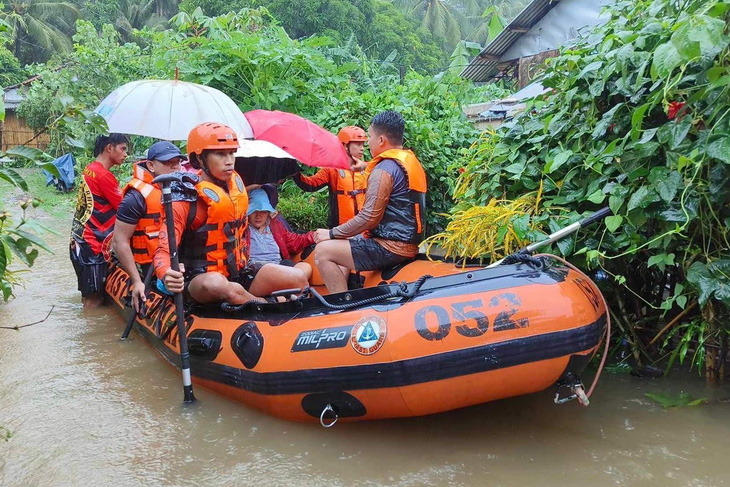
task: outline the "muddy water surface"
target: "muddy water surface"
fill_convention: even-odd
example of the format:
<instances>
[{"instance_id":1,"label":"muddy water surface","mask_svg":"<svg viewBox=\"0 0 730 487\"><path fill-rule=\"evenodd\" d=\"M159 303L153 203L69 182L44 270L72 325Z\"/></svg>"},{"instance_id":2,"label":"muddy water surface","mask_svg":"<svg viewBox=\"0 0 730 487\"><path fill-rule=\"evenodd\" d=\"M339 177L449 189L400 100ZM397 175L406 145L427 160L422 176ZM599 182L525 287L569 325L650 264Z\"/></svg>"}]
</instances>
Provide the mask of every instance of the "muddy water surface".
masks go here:
<instances>
[{"instance_id":1,"label":"muddy water surface","mask_svg":"<svg viewBox=\"0 0 730 487\"><path fill-rule=\"evenodd\" d=\"M42 319L52 306L56 306L46 322L17 331L0 330L0 424L13 432L9 441L0 440L0 486L273 485L322 486L379 485L412 486L472 485L487 486L555 485L560 486L730 486L730 463L726 454L730 439L730 404L718 402L700 407L665 410L644 396L645 392L677 393L688 390L694 397L730 398L730 387L708 387L694 375L649 381L605 373L588 409L574 403L554 406L551 391L422 418L337 425L328 431L317 425L285 422L265 415L197 387L197 404L182 407L180 377L138 336L120 343L123 322L109 310L82 312L64 236L50 239L57 255L42 255L16 300L0 307L0 326L21 325Z\"/></svg>"}]
</instances>

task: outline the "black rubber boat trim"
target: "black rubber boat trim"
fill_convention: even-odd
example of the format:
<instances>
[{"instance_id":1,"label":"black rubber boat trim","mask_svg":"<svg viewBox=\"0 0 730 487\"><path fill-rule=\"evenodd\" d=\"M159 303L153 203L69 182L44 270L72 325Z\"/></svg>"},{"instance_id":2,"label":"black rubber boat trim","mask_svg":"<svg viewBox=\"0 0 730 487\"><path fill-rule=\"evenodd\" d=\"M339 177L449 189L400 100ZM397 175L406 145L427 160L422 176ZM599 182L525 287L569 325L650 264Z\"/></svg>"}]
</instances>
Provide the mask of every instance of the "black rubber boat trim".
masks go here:
<instances>
[{"instance_id":1,"label":"black rubber boat trim","mask_svg":"<svg viewBox=\"0 0 730 487\"><path fill-rule=\"evenodd\" d=\"M263 373L219 364L191 357L191 372L194 377L265 395L277 395L374 389L406 386L480 373L585 352L596 346L605 332L606 318L605 313L595 322L572 329L549 333L395 362L363 365ZM166 359L179 368L181 360L177 354L145 327L136 327Z\"/></svg>"}]
</instances>

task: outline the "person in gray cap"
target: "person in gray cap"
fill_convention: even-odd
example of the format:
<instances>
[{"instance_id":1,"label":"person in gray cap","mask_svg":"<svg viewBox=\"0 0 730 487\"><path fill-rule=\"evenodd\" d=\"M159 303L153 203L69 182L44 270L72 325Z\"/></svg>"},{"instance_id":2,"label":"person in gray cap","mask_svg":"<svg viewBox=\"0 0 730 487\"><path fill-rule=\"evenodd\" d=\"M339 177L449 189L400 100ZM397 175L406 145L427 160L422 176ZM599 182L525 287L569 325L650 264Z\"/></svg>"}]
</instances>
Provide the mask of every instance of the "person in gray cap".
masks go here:
<instances>
[{"instance_id":1,"label":"person in gray cap","mask_svg":"<svg viewBox=\"0 0 730 487\"><path fill-rule=\"evenodd\" d=\"M145 285L136 266L140 265L141 275L147 275L152 263L154 253L158 245L158 237L163 209L161 201L161 189L151 181L157 176L181 170L181 162L188 159L175 145L167 141L159 141L150 147L147 154L147 159L134 164L133 177L124 189L122 201L118 209L112 244L120 265L130 275L132 302L134 309L138 312L145 299Z\"/></svg>"}]
</instances>

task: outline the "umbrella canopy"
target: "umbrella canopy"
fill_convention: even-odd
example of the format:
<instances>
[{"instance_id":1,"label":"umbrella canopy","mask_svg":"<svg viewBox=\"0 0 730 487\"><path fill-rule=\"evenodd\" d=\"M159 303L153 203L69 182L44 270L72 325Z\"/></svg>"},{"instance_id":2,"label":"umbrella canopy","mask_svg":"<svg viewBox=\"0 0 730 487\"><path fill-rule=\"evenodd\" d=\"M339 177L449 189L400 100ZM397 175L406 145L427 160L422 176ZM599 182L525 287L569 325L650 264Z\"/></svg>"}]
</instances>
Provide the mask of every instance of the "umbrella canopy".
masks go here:
<instances>
[{"instance_id":1,"label":"umbrella canopy","mask_svg":"<svg viewBox=\"0 0 730 487\"><path fill-rule=\"evenodd\" d=\"M241 146L235 154L236 158L235 169L243 179L246 185L253 184L275 183L295 173L299 170L296 158L277 146L264 140L249 140L238 138Z\"/></svg>"},{"instance_id":2,"label":"umbrella canopy","mask_svg":"<svg viewBox=\"0 0 730 487\"><path fill-rule=\"evenodd\" d=\"M320 167L329 167L343 169L349 169L349 162L347 154L342 144L335 135L301 116L279 111L255 110L247 112L245 116L253 130L254 139L268 141L289 153L302 163L309 166Z\"/></svg>"},{"instance_id":3,"label":"umbrella canopy","mask_svg":"<svg viewBox=\"0 0 730 487\"><path fill-rule=\"evenodd\" d=\"M253 134L251 127L236 104L224 93L216 89L193 83L171 80L143 80L128 83L115 90L104 99L95 111L106 119L110 132L147 136L167 140L186 140L191 129L198 124L206 122L217 122L226 124L235 130L241 137L252 138Z\"/></svg>"}]
</instances>

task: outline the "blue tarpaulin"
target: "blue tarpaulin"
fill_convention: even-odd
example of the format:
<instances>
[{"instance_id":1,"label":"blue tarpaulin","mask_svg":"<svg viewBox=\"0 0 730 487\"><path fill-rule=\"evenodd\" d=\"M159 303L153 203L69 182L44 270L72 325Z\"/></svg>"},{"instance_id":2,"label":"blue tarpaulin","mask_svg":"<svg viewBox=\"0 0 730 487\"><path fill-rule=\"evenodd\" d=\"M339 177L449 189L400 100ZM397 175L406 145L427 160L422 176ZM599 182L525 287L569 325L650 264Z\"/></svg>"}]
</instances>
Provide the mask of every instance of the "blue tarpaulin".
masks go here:
<instances>
[{"instance_id":1,"label":"blue tarpaulin","mask_svg":"<svg viewBox=\"0 0 730 487\"><path fill-rule=\"evenodd\" d=\"M73 189L75 182L75 160L72 154L66 154L58 158L51 162L57 169L60 175L60 179L54 176L46 170L42 171L47 177L46 186L53 184L58 191L67 192Z\"/></svg>"}]
</instances>

